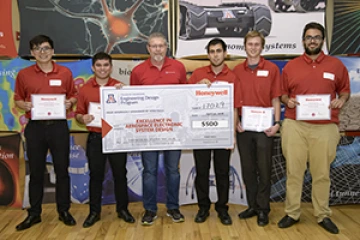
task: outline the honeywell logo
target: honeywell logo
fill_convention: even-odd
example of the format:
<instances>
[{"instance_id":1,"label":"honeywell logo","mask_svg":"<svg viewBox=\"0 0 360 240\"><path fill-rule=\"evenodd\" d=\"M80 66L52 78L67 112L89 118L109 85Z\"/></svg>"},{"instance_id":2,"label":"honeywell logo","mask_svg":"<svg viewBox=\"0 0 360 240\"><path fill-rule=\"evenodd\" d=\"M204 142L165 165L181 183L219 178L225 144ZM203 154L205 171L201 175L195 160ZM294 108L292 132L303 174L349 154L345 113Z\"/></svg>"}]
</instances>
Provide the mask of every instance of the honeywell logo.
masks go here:
<instances>
[{"instance_id":1,"label":"honeywell logo","mask_svg":"<svg viewBox=\"0 0 360 240\"><path fill-rule=\"evenodd\" d=\"M306 101L321 101L321 98L306 98Z\"/></svg>"},{"instance_id":2,"label":"honeywell logo","mask_svg":"<svg viewBox=\"0 0 360 240\"><path fill-rule=\"evenodd\" d=\"M58 99L54 98L41 98L41 100L46 101L55 101Z\"/></svg>"},{"instance_id":3,"label":"honeywell logo","mask_svg":"<svg viewBox=\"0 0 360 240\"><path fill-rule=\"evenodd\" d=\"M196 96L216 96L214 95L219 96L228 95L228 90L214 91L207 90L207 91L200 90L196 90Z\"/></svg>"},{"instance_id":4,"label":"honeywell logo","mask_svg":"<svg viewBox=\"0 0 360 240\"><path fill-rule=\"evenodd\" d=\"M257 113L262 114L260 113L265 113L265 111L257 110L251 110L251 113Z\"/></svg>"}]
</instances>

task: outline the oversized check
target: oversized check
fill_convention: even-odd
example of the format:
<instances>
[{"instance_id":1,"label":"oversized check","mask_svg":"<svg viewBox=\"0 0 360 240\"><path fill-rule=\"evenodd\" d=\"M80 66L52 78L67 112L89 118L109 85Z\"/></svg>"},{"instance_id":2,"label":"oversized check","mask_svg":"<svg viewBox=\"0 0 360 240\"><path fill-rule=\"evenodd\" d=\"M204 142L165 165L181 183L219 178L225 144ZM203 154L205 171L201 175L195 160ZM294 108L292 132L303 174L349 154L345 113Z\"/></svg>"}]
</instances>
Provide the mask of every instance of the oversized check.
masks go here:
<instances>
[{"instance_id":1,"label":"oversized check","mask_svg":"<svg viewBox=\"0 0 360 240\"><path fill-rule=\"evenodd\" d=\"M117 90L113 87L104 87L100 89L102 118L103 153L154 150L195 149L205 149L232 148L234 143L233 102L233 84L214 84L209 87L204 84L186 84L180 85L127 86Z\"/></svg>"},{"instance_id":2,"label":"oversized check","mask_svg":"<svg viewBox=\"0 0 360 240\"><path fill-rule=\"evenodd\" d=\"M296 108L296 119L299 120L330 120L331 118L331 109L329 108L330 104L330 94L324 94L322 95L297 95L296 97L296 101L300 103L299 104Z\"/></svg>"},{"instance_id":3,"label":"oversized check","mask_svg":"<svg viewBox=\"0 0 360 240\"><path fill-rule=\"evenodd\" d=\"M31 97L31 101L33 106L31 109L31 119L34 120L45 120L66 119L65 95L63 94L32 94Z\"/></svg>"}]
</instances>

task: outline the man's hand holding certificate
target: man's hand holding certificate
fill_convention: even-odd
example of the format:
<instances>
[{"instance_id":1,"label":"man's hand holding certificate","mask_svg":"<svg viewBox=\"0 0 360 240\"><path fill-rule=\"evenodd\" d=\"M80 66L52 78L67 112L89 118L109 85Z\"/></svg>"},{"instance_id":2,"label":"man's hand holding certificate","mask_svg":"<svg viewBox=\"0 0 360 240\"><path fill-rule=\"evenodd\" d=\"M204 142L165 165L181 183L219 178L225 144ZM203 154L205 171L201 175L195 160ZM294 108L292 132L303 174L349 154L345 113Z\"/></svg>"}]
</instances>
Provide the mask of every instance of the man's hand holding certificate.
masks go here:
<instances>
[{"instance_id":1,"label":"man's hand holding certificate","mask_svg":"<svg viewBox=\"0 0 360 240\"><path fill-rule=\"evenodd\" d=\"M264 132L267 128L268 130L272 125L273 127L273 122L274 108L267 108L255 107L243 106L242 109L242 117L241 121L242 129L246 131Z\"/></svg>"},{"instance_id":2,"label":"man's hand holding certificate","mask_svg":"<svg viewBox=\"0 0 360 240\"><path fill-rule=\"evenodd\" d=\"M296 106L296 120L327 120L331 119L330 99L330 95L328 94L324 94L326 95L297 95L296 97L296 101L300 104Z\"/></svg>"},{"instance_id":3,"label":"man's hand holding certificate","mask_svg":"<svg viewBox=\"0 0 360 240\"><path fill-rule=\"evenodd\" d=\"M32 106L31 111L31 119L34 120L47 120L66 119L66 115L65 96L64 94L32 94L31 97Z\"/></svg>"},{"instance_id":4,"label":"man's hand holding certificate","mask_svg":"<svg viewBox=\"0 0 360 240\"><path fill-rule=\"evenodd\" d=\"M97 127L101 128L101 104L99 103L90 102L89 104L88 113L89 114L93 116L93 118L91 122L86 124L88 126Z\"/></svg>"}]
</instances>

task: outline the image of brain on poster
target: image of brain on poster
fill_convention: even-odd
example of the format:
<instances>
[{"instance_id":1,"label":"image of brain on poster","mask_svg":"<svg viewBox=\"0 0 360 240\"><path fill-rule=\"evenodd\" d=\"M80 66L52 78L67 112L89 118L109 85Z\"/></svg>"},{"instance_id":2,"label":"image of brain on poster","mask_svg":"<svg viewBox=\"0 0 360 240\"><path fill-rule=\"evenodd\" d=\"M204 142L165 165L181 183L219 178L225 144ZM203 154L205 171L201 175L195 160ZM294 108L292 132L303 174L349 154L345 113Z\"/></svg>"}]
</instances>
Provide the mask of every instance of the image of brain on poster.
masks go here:
<instances>
[{"instance_id":1,"label":"image of brain on poster","mask_svg":"<svg viewBox=\"0 0 360 240\"><path fill-rule=\"evenodd\" d=\"M19 56L29 55L28 42L34 36L40 33L50 36L54 40L55 46L55 54L93 55L97 52L102 51L113 54L147 54L146 47L147 37L153 32L163 32L167 37L168 16L167 12L168 6L167 1L153 0L144 1L142 0L112 0L104 1L82 0L73 1L63 0L30 0L28 1L19 1L21 41L20 40Z\"/></svg>"}]
</instances>

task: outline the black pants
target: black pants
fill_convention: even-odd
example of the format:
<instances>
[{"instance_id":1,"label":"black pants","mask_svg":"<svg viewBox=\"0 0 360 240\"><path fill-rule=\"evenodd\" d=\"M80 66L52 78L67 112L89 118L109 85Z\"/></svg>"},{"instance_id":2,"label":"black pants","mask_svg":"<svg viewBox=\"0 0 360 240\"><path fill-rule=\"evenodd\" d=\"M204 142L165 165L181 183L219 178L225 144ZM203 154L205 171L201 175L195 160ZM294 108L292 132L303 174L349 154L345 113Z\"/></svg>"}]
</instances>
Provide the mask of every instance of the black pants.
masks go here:
<instances>
[{"instance_id":1,"label":"black pants","mask_svg":"<svg viewBox=\"0 0 360 240\"><path fill-rule=\"evenodd\" d=\"M69 131L66 120L34 121L30 120L25 129L26 147L26 151L29 162L30 177L29 188L29 192L30 208L28 209L29 215L38 216L41 214L42 210L41 206L43 198L44 179L44 175L46 163L46 157L49 149L52 156L54 169L56 176L56 194L57 212L68 211L70 207L70 180L68 172L69 162Z\"/></svg>"},{"instance_id":2,"label":"black pants","mask_svg":"<svg viewBox=\"0 0 360 240\"><path fill-rule=\"evenodd\" d=\"M195 150L193 151L195 162L196 172L195 185L198 201L198 205L200 209L206 210L210 209L211 202L209 196L209 175L211 159L211 153L213 150L214 156L214 165L216 185L218 200L215 205L215 210L218 212L227 211L229 206L227 206L229 195L229 174L230 160L231 150L219 149L205 149L201 150Z\"/></svg>"},{"instance_id":3,"label":"black pants","mask_svg":"<svg viewBox=\"0 0 360 240\"><path fill-rule=\"evenodd\" d=\"M128 204L127 177L126 178L127 171L126 169L127 153L123 153L105 154L102 153L102 138L101 133L90 132L87 140L87 156L89 165L90 173L90 212L101 213L102 187L105 171L105 164L107 159L108 159L112 170L114 182L114 191L116 202L116 209L118 213L121 210L127 210Z\"/></svg>"},{"instance_id":4,"label":"black pants","mask_svg":"<svg viewBox=\"0 0 360 240\"><path fill-rule=\"evenodd\" d=\"M270 209L270 205L271 177L272 156L273 142L273 137L267 137L265 133L261 132L251 132L246 131L242 133L237 133L237 143L240 155L241 166L243 179L246 186L246 193L248 206L259 211L269 213Z\"/></svg>"}]
</instances>

